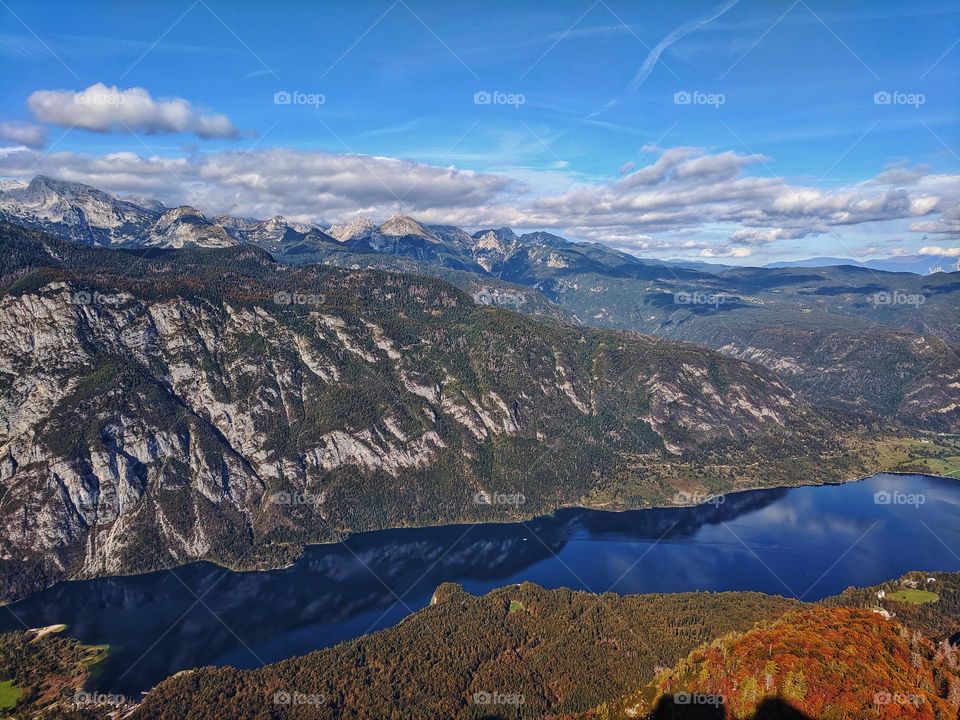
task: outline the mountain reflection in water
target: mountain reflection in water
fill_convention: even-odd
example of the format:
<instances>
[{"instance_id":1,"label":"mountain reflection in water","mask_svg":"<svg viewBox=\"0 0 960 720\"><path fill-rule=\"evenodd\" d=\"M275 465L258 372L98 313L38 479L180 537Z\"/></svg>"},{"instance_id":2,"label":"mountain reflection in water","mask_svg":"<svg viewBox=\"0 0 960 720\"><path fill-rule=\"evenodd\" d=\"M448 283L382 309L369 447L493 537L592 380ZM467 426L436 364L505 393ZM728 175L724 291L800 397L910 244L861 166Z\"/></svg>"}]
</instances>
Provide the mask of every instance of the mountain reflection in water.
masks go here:
<instances>
[{"instance_id":1,"label":"mountain reflection in water","mask_svg":"<svg viewBox=\"0 0 960 720\"><path fill-rule=\"evenodd\" d=\"M879 475L864 481L842 485L754 491L728 495L717 505L622 512L606 512L568 509L524 523L390 530L357 535L340 544L313 546L290 568L265 572L231 572L206 562L139 576L61 583L9 607L28 626L68 623L67 634L89 643L112 645L112 653L94 683L95 689L134 695L179 670L212 663L252 667L327 646L392 624L426 605L440 582L458 582L473 594L525 579L545 586L625 593L701 590L755 590L816 600L851 585L872 584L912 570L960 570L960 561L943 545L960 549L960 483L930 477ZM927 499L921 507L875 503L874 494L881 491L922 493ZM11 613L0 614L0 631L21 627Z\"/></svg>"}]
</instances>

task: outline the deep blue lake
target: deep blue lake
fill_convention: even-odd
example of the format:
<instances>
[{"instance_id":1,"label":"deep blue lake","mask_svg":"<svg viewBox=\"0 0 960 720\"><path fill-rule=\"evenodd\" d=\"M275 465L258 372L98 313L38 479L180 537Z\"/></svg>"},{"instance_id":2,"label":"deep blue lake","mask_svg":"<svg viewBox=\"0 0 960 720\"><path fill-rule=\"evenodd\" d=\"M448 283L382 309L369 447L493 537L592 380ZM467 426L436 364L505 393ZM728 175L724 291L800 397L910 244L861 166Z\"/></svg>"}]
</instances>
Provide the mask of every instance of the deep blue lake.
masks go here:
<instances>
[{"instance_id":1,"label":"deep blue lake","mask_svg":"<svg viewBox=\"0 0 960 720\"><path fill-rule=\"evenodd\" d=\"M960 571L960 482L921 476L878 475L863 481L839 485L753 491L727 495L723 502L694 507L618 512L566 510L525 523L394 530L355 535L342 544L311 546L294 566L278 571L234 573L205 562L140 576L59 583L8 608L31 627L66 622L67 634L90 644L110 644L113 651L91 689L134 696L181 669L209 664L251 667L304 653L398 623L404 616L425 606L439 582L454 581L476 594L507 584L529 580L549 588L564 586L596 592L638 593L704 590L756 590L814 601L853 585L868 585L896 577L909 570ZM21 627L7 610L0 610L0 632Z\"/></svg>"}]
</instances>

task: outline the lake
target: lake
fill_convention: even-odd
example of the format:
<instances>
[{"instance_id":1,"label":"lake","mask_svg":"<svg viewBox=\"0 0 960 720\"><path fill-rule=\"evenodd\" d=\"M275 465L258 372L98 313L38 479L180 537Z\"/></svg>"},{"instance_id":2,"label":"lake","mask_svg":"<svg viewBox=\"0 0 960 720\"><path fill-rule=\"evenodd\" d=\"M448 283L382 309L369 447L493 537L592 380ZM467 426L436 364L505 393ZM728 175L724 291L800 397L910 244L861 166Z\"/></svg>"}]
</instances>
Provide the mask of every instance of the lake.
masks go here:
<instances>
[{"instance_id":1,"label":"lake","mask_svg":"<svg viewBox=\"0 0 960 720\"><path fill-rule=\"evenodd\" d=\"M476 595L509 583L531 581L550 588L564 586L596 592L636 593L705 590L752 590L816 600L854 585L872 585L911 570L960 571L960 482L924 476L881 475L848 484L741 492L696 507L607 512L571 509L523 523L392 530L354 535L342 544L311 546L295 565L278 571L236 573L205 562L138 576L61 583L8 607L30 627L66 622L67 634L90 644L111 644L112 654L88 689L134 696L179 670L207 664L251 667L305 653L391 625L427 605L437 584L452 580ZM21 628L10 612L0 609L0 631Z\"/></svg>"}]
</instances>

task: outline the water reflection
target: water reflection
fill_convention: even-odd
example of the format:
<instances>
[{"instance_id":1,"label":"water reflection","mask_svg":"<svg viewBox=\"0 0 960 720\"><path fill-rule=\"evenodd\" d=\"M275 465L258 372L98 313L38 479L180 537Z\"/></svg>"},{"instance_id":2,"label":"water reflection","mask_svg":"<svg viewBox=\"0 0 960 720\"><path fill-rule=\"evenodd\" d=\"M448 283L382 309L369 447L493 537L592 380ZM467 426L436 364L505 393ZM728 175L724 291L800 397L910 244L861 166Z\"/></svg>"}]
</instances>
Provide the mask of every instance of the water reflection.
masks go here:
<instances>
[{"instance_id":1,"label":"water reflection","mask_svg":"<svg viewBox=\"0 0 960 720\"><path fill-rule=\"evenodd\" d=\"M941 542L958 548L960 484L928 477L883 475L848 485L758 491L728 495L721 504L619 513L569 510L522 524L460 526L386 531L355 536L341 545L314 546L292 567L270 572L233 573L207 563L142 576L62 583L10 607L30 626L67 622L69 634L89 643L111 643L114 652L96 682L96 689L135 694L178 670L210 663L249 667L306 652L392 624L426 604L438 583L454 580L476 594L507 583L530 580L549 587L567 586L599 592L653 592L746 589L817 599L852 584L871 584L912 569L957 570L960 563ZM873 496L878 490L925 493L923 508L874 504ZM16 629L16 620L7 613L0 616L0 630ZM937 528L938 540L926 527Z\"/></svg>"}]
</instances>

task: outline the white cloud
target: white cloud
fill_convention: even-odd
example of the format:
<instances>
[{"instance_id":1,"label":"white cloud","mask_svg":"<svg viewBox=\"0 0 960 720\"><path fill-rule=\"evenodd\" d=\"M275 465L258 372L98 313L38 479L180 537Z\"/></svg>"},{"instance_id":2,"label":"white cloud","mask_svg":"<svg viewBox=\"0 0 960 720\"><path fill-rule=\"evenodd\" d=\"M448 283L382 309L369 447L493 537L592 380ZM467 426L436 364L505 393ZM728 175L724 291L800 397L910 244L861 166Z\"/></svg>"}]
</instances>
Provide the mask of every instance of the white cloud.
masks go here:
<instances>
[{"instance_id":1,"label":"white cloud","mask_svg":"<svg viewBox=\"0 0 960 720\"><path fill-rule=\"evenodd\" d=\"M363 214L381 218L399 210L414 213L427 222L438 222L449 217L465 218L488 204L497 204L500 194L509 191L513 197L524 189L513 181L503 177L383 157L281 149L201 154L187 158L143 157L129 151L99 156L67 152L41 154L23 149L0 152L0 174L25 178L42 173L64 180L84 183L115 193L150 194L166 204L191 204L208 213L226 213L267 218L280 213L302 221L337 220Z\"/></svg>"},{"instance_id":2,"label":"white cloud","mask_svg":"<svg viewBox=\"0 0 960 720\"><path fill-rule=\"evenodd\" d=\"M276 148L241 152L199 153L183 157L143 157L128 151L101 156L69 152L41 153L23 148L0 148L0 174L27 179L39 173L96 186L112 192L150 195L168 204L192 204L209 214L228 213L259 218L282 214L302 222L344 222L363 214L380 220L397 211L412 214L425 223L454 224L469 228L509 226L525 229L544 229L576 239L598 241L637 254L665 253L698 254L707 257L747 257L755 247L769 252L785 241L807 240L853 227L882 241L883 236L899 238L915 233L944 233L947 238L960 227L960 176L918 174L910 185L870 181L830 189L791 183L785 179L751 171L769 160L761 155L706 151L696 147L643 148L657 157L603 183L551 170L483 173L394 158Z\"/></svg>"},{"instance_id":3,"label":"white cloud","mask_svg":"<svg viewBox=\"0 0 960 720\"><path fill-rule=\"evenodd\" d=\"M10 141L32 148L39 148L45 146L47 139L47 129L41 126L17 121L2 121L0 124L0 139Z\"/></svg>"},{"instance_id":4,"label":"white cloud","mask_svg":"<svg viewBox=\"0 0 960 720\"><path fill-rule=\"evenodd\" d=\"M945 235L955 237L960 237L960 202L956 202L953 205L948 207L941 212L939 217L926 221L914 223L910 226L910 230L917 232L941 235Z\"/></svg>"},{"instance_id":5,"label":"white cloud","mask_svg":"<svg viewBox=\"0 0 960 720\"><path fill-rule=\"evenodd\" d=\"M768 229L752 228L741 228L730 235L730 242L735 245L756 246L764 245L785 239L798 239L810 235L812 231L799 228L772 228Z\"/></svg>"},{"instance_id":6,"label":"white cloud","mask_svg":"<svg viewBox=\"0 0 960 720\"><path fill-rule=\"evenodd\" d=\"M238 136L238 132L226 115L209 112L181 98L154 99L147 90L137 87L124 89L97 83L81 91L61 90L39 90L32 93L26 103L37 120L66 128L74 127L96 132L191 133L203 138L232 138Z\"/></svg>"},{"instance_id":7,"label":"white cloud","mask_svg":"<svg viewBox=\"0 0 960 720\"><path fill-rule=\"evenodd\" d=\"M960 247L925 246L920 248L918 252L921 254L948 257L960 257Z\"/></svg>"},{"instance_id":8,"label":"white cloud","mask_svg":"<svg viewBox=\"0 0 960 720\"><path fill-rule=\"evenodd\" d=\"M751 252L748 248L740 247L730 248L732 247L721 247L717 248L706 248L700 251L700 257L715 258L742 258L750 256Z\"/></svg>"}]
</instances>

